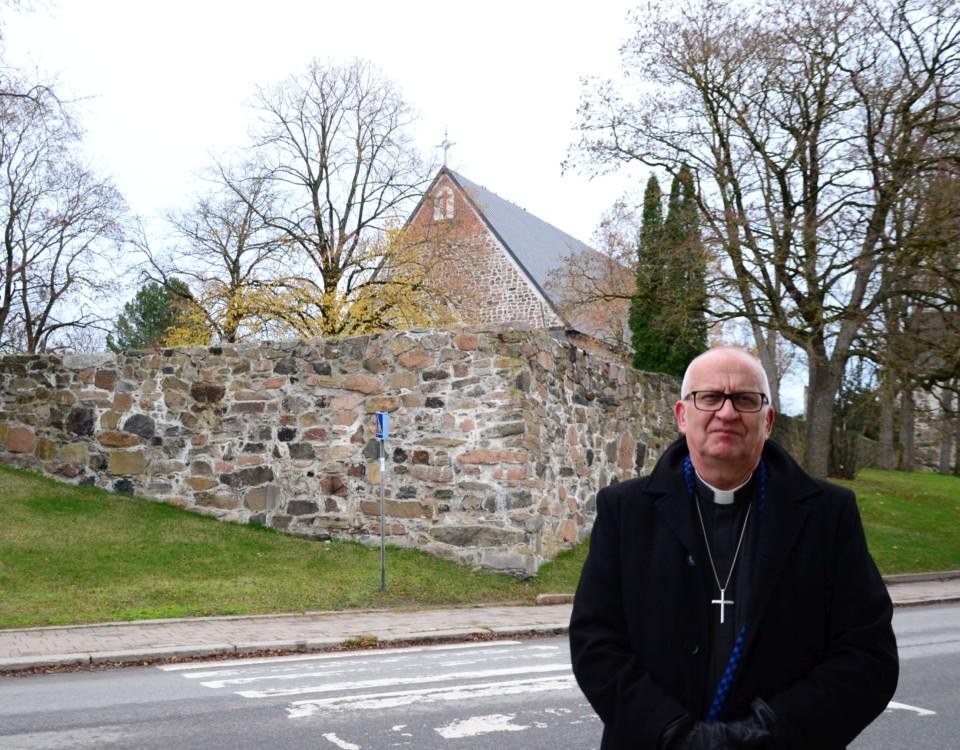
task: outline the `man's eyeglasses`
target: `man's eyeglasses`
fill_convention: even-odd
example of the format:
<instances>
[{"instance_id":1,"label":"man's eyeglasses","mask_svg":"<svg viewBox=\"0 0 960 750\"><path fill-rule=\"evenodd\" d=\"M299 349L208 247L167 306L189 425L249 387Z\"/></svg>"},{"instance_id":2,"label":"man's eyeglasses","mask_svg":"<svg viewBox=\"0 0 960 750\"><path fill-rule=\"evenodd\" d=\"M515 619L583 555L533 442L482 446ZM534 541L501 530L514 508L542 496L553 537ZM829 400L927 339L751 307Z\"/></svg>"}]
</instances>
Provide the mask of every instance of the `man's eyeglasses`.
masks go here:
<instances>
[{"instance_id":1,"label":"man's eyeglasses","mask_svg":"<svg viewBox=\"0 0 960 750\"><path fill-rule=\"evenodd\" d=\"M729 400L737 412L746 413L752 413L759 412L768 400L765 394L758 392L742 392L726 393L718 391L691 391L684 400L692 397L695 407L699 410L709 412L716 412L722 409L725 401Z\"/></svg>"}]
</instances>

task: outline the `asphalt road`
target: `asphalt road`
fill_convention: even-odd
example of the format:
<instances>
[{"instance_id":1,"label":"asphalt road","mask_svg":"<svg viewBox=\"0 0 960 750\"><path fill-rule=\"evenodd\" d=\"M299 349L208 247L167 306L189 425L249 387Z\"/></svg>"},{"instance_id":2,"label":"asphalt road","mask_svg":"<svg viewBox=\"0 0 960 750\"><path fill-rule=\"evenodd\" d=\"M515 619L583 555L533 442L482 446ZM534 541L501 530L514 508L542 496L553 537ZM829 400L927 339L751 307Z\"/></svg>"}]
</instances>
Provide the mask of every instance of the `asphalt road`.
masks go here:
<instances>
[{"instance_id":1,"label":"asphalt road","mask_svg":"<svg viewBox=\"0 0 960 750\"><path fill-rule=\"evenodd\" d=\"M894 622L900 659L900 679L896 693L887 710L870 725L850 746L851 750L949 750L960 747L960 652L960 604L900 608L895 611Z\"/></svg>"},{"instance_id":2,"label":"asphalt road","mask_svg":"<svg viewBox=\"0 0 960 750\"><path fill-rule=\"evenodd\" d=\"M0 749L121 748L313 748L321 750L462 749L584 750L598 747L601 725L572 680L566 638L552 638L176 665L0 679ZM960 697L956 675L960 673L960 605L898 609L895 619L902 659L901 684L893 703L853 745L856 750L895 748L953 748L960 733Z\"/></svg>"}]
</instances>

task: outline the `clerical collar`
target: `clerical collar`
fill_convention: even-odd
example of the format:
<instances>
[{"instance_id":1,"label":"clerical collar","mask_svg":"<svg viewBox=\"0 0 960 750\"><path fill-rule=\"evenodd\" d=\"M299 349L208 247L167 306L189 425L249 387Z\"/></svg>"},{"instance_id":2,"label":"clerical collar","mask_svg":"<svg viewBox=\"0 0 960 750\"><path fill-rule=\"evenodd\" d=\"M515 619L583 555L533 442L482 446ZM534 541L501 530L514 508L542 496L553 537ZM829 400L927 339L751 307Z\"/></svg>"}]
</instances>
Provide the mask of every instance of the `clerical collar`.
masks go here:
<instances>
[{"instance_id":1,"label":"clerical collar","mask_svg":"<svg viewBox=\"0 0 960 750\"><path fill-rule=\"evenodd\" d=\"M742 484L730 490L724 490L716 488L707 482L696 472L697 479L708 489L713 493L713 501L718 504L723 505L729 505L733 503L735 498L735 493L749 483L752 476L752 472Z\"/></svg>"}]
</instances>

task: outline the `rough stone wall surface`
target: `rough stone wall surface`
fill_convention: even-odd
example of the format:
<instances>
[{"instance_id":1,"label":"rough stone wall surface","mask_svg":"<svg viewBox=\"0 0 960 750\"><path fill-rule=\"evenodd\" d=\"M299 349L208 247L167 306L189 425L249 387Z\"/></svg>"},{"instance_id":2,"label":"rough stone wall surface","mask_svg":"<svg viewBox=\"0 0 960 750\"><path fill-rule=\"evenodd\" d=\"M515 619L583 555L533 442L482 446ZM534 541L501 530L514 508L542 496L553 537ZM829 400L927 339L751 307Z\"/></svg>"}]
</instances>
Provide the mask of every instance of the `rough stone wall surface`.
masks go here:
<instances>
[{"instance_id":1,"label":"rough stone wall surface","mask_svg":"<svg viewBox=\"0 0 960 750\"><path fill-rule=\"evenodd\" d=\"M456 266L457 280L446 286L460 291L456 304L458 316L468 325L484 326L517 322L548 328L563 326L563 322L522 272L495 235L491 232L460 190L448 177L443 176L423 202L411 225L444 237L445 241L461 240L462 262ZM437 197L447 195L447 191L453 195L453 217L436 221L434 207Z\"/></svg>"},{"instance_id":2,"label":"rough stone wall surface","mask_svg":"<svg viewBox=\"0 0 960 750\"><path fill-rule=\"evenodd\" d=\"M327 342L321 340L127 352L123 354L0 357L0 461L41 470L63 479L164 501L226 520L264 525L299 535L379 543L380 445L375 438L375 411L391 413L384 479L387 541L485 568L528 574L589 532L596 489L648 469L676 433L670 410L679 388L676 379L644 373L529 329L505 328L411 331Z\"/></svg>"},{"instance_id":3,"label":"rough stone wall surface","mask_svg":"<svg viewBox=\"0 0 960 750\"><path fill-rule=\"evenodd\" d=\"M955 441L958 433L956 414L952 411L953 399L941 388L935 387L933 391L918 391L914 393L915 409L915 461L917 469L937 471L945 467L948 471L957 463L959 447ZM945 442L947 452L946 461L947 467L941 466L941 456ZM949 408L945 409L943 404L948 404Z\"/></svg>"}]
</instances>

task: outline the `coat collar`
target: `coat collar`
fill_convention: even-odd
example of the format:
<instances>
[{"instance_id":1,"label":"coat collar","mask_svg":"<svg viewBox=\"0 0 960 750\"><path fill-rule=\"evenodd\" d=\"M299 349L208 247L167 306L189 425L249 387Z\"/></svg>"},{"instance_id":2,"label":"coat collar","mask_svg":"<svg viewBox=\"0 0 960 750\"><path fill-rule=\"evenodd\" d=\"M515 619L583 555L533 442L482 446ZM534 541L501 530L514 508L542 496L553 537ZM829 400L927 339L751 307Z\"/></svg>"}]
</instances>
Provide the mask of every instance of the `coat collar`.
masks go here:
<instances>
[{"instance_id":1,"label":"coat collar","mask_svg":"<svg viewBox=\"0 0 960 750\"><path fill-rule=\"evenodd\" d=\"M682 463L688 452L685 438L681 437L668 447L655 466L648 483L647 490L651 495L656 495L655 506L666 524L677 537L690 555L697 555L699 546L693 525L689 497L683 474Z\"/></svg>"},{"instance_id":2,"label":"coat collar","mask_svg":"<svg viewBox=\"0 0 960 750\"><path fill-rule=\"evenodd\" d=\"M779 444L769 438L764 445L763 457L767 464L766 507L762 517L754 568L753 600L751 621L757 622L767 606L793 548L806 521L808 511L805 500L818 489L817 485ZM668 526L690 554L696 555L699 549L698 538L692 520L688 493L683 476L682 463L688 452L685 438L681 437L668 447L650 475L647 492L656 496L655 506Z\"/></svg>"}]
</instances>

